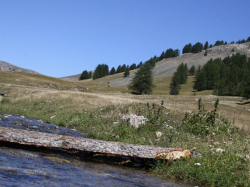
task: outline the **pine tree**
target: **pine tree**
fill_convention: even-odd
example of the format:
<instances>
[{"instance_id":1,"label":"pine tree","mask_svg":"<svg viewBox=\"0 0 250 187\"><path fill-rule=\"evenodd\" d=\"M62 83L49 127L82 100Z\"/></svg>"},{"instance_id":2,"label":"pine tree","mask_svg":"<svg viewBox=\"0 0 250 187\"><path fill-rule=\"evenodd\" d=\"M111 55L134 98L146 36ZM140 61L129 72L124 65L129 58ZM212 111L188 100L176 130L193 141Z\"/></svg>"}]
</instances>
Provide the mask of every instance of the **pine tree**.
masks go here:
<instances>
[{"instance_id":1,"label":"pine tree","mask_svg":"<svg viewBox=\"0 0 250 187\"><path fill-rule=\"evenodd\" d=\"M180 55L180 51L181 50L177 49L175 50L174 51L174 57L176 57Z\"/></svg>"},{"instance_id":2,"label":"pine tree","mask_svg":"<svg viewBox=\"0 0 250 187\"><path fill-rule=\"evenodd\" d=\"M190 43L186 45L185 45L182 51L183 55L185 53L190 53L192 49L192 44Z\"/></svg>"},{"instance_id":3,"label":"pine tree","mask_svg":"<svg viewBox=\"0 0 250 187\"><path fill-rule=\"evenodd\" d=\"M128 86L128 88L139 93L140 94L151 94L152 92L152 88L156 86L153 83L153 77L152 68L150 64L145 64L140 67L140 68L136 73L135 71L135 76L133 78L131 82Z\"/></svg>"},{"instance_id":4,"label":"pine tree","mask_svg":"<svg viewBox=\"0 0 250 187\"><path fill-rule=\"evenodd\" d=\"M129 68L129 70L133 70L137 68L135 63L133 63Z\"/></svg>"},{"instance_id":5,"label":"pine tree","mask_svg":"<svg viewBox=\"0 0 250 187\"><path fill-rule=\"evenodd\" d=\"M171 80L170 87L169 85L170 91L170 95L178 95L179 94L179 90L181 89L179 78L176 74L177 73L175 73Z\"/></svg>"},{"instance_id":6,"label":"pine tree","mask_svg":"<svg viewBox=\"0 0 250 187\"><path fill-rule=\"evenodd\" d=\"M165 52L163 51L160 56L159 59L159 61L164 59L165 55Z\"/></svg>"},{"instance_id":7,"label":"pine tree","mask_svg":"<svg viewBox=\"0 0 250 187\"><path fill-rule=\"evenodd\" d=\"M201 91L206 89L206 75L204 71L205 70L200 70L200 71L197 75L195 83L193 87L193 89L196 89L197 91Z\"/></svg>"},{"instance_id":8,"label":"pine tree","mask_svg":"<svg viewBox=\"0 0 250 187\"><path fill-rule=\"evenodd\" d=\"M139 68L143 65L142 60L137 66L137 68Z\"/></svg>"},{"instance_id":9,"label":"pine tree","mask_svg":"<svg viewBox=\"0 0 250 187\"><path fill-rule=\"evenodd\" d=\"M176 56L175 55L175 53L173 49L171 48L170 48L166 50L165 54L165 58L168 58Z\"/></svg>"},{"instance_id":10,"label":"pine tree","mask_svg":"<svg viewBox=\"0 0 250 187\"><path fill-rule=\"evenodd\" d=\"M243 38L241 41L241 43L245 43L246 42Z\"/></svg>"},{"instance_id":11,"label":"pine tree","mask_svg":"<svg viewBox=\"0 0 250 187\"><path fill-rule=\"evenodd\" d=\"M87 70L86 70L84 71L83 71L79 79L80 80L84 80L89 78Z\"/></svg>"},{"instance_id":12,"label":"pine tree","mask_svg":"<svg viewBox=\"0 0 250 187\"><path fill-rule=\"evenodd\" d=\"M205 50L204 56L207 56L208 52L209 51Z\"/></svg>"},{"instance_id":13,"label":"pine tree","mask_svg":"<svg viewBox=\"0 0 250 187\"><path fill-rule=\"evenodd\" d=\"M199 42L196 43L196 44L192 46L191 52L193 53L197 53L201 52L203 48L203 44L202 44Z\"/></svg>"},{"instance_id":14,"label":"pine tree","mask_svg":"<svg viewBox=\"0 0 250 187\"><path fill-rule=\"evenodd\" d=\"M250 36L249 36L246 41L246 42L250 42Z\"/></svg>"},{"instance_id":15,"label":"pine tree","mask_svg":"<svg viewBox=\"0 0 250 187\"><path fill-rule=\"evenodd\" d=\"M122 68L121 66L121 72L125 72L126 68L126 64L123 64Z\"/></svg>"},{"instance_id":16,"label":"pine tree","mask_svg":"<svg viewBox=\"0 0 250 187\"><path fill-rule=\"evenodd\" d=\"M109 75L112 75L116 73L115 68L113 67L110 72Z\"/></svg>"},{"instance_id":17,"label":"pine tree","mask_svg":"<svg viewBox=\"0 0 250 187\"><path fill-rule=\"evenodd\" d=\"M95 71L93 75L93 78L94 80L99 78L99 72L97 71Z\"/></svg>"},{"instance_id":18,"label":"pine tree","mask_svg":"<svg viewBox=\"0 0 250 187\"><path fill-rule=\"evenodd\" d=\"M195 75L195 66L193 64L192 66L189 70L189 74L191 75Z\"/></svg>"},{"instance_id":19,"label":"pine tree","mask_svg":"<svg viewBox=\"0 0 250 187\"><path fill-rule=\"evenodd\" d=\"M120 64L117 68L116 73L121 73L122 71L121 65Z\"/></svg>"},{"instance_id":20,"label":"pine tree","mask_svg":"<svg viewBox=\"0 0 250 187\"><path fill-rule=\"evenodd\" d=\"M92 77L92 71L90 71L88 75L88 78L91 79Z\"/></svg>"},{"instance_id":21,"label":"pine tree","mask_svg":"<svg viewBox=\"0 0 250 187\"><path fill-rule=\"evenodd\" d=\"M207 40L204 46L204 50L207 50L209 45Z\"/></svg>"},{"instance_id":22,"label":"pine tree","mask_svg":"<svg viewBox=\"0 0 250 187\"><path fill-rule=\"evenodd\" d=\"M130 75L129 68L126 68L125 72L124 73L124 77L128 77Z\"/></svg>"},{"instance_id":23,"label":"pine tree","mask_svg":"<svg viewBox=\"0 0 250 187\"><path fill-rule=\"evenodd\" d=\"M188 72L187 64L183 64L183 61L177 68L176 76L180 77L179 78L179 83L181 84L185 84L187 82Z\"/></svg>"},{"instance_id":24,"label":"pine tree","mask_svg":"<svg viewBox=\"0 0 250 187\"><path fill-rule=\"evenodd\" d=\"M223 44L220 43L222 42L218 40L218 41L215 42L214 46L218 46Z\"/></svg>"}]
</instances>

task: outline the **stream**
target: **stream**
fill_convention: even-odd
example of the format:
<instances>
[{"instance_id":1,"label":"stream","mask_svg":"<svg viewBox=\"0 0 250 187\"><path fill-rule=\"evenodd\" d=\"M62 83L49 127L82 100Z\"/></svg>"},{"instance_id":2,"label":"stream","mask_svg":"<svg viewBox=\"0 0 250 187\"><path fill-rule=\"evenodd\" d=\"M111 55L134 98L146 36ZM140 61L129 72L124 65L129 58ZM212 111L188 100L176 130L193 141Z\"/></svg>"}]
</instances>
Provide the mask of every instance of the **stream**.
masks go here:
<instances>
[{"instance_id":1,"label":"stream","mask_svg":"<svg viewBox=\"0 0 250 187\"><path fill-rule=\"evenodd\" d=\"M96 154L77 151L74 152L51 148L44 148L32 146L21 146L23 145L0 142L0 187L5 186L59 186L65 186L69 187L78 186L119 186L123 187L134 186L173 186L178 187L182 186L188 187L189 185L170 180L161 179L154 177L148 170L136 166L140 165L140 160L135 158L130 159L117 156L105 156ZM76 137L86 137L85 133L80 132L56 126L56 125L18 115L0 115L0 126L5 127L34 131L38 131L48 133L53 133ZM121 163L129 163L131 167L125 166Z\"/></svg>"}]
</instances>

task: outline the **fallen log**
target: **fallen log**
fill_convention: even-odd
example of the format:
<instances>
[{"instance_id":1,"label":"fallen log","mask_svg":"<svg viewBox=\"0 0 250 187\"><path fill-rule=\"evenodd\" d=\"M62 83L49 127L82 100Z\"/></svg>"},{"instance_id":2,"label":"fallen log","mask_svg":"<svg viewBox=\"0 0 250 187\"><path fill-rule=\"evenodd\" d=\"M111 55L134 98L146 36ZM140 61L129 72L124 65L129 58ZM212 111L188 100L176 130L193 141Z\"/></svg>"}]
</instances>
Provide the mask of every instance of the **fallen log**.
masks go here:
<instances>
[{"instance_id":1,"label":"fallen log","mask_svg":"<svg viewBox=\"0 0 250 187\"><path fill-rule=\"evenodd\" d=\"M182 148L169 148L141 145L130 144L118 142L105 141L93 139L83 138L76 138L68 136L59 135L51 133L45 133L34 131L29 131L4 127L0 127L0 141L12 143L16 143L24 145L29 145L42 147L59 148L71 150L88 151L86 152L100 153L111 154L125 156L144 158L150 158L157 159L155 158L173 160L182 157L191 157L190 151Z\"/></svg>"}]
</instances>

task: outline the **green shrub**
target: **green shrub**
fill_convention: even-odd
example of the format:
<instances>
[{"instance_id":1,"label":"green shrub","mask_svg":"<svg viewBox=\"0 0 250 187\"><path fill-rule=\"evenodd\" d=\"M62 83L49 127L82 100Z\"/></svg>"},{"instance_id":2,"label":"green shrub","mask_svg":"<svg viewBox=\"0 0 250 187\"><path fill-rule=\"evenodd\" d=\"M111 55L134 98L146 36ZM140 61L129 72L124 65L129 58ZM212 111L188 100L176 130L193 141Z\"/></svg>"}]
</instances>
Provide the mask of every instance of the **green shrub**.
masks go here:
<instances>
[{"instance_id":1,"label":"green shrub","mask_svg":"<svg viewBox=\"0 0 250 187\"><path fill-rule=\"evenodd\" d=\"M198 106L198 113L194 112L190 113L186 113L185 116L182 121L182 128L195 135L199 135L203 137L207 136L208 135L214 136L216 134L229 133L233 133L237 131L239 129L236 127L232 127L230 123L226 118L222 117L219 116L217 112L218 111L219 99L216 100L214 107L215 107L213 111L209 111L205 110L205 108L201 100L202 99L199 99Z\"/></svg>"},{"instance_id":2,"label":"green shrub","mask_svg":"<svg viewBox=\"0 0 250 187\"><path fill-rule=\"evenodd\" d=\"M4 98L1 100L1 104L6 104L10 103L10 99L6 98Z\"/></svg>"}]
</instances>

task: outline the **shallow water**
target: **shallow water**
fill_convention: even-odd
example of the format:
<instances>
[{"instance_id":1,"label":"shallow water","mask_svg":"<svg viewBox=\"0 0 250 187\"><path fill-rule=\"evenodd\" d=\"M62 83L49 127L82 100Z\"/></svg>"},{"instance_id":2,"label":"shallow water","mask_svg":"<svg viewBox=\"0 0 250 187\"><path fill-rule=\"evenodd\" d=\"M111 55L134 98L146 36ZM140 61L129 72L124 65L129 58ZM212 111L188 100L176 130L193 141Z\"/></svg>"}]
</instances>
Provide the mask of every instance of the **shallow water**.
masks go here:
<instances>
[{"instance_id":1,"label":"shallow water","mask_svg":"<svg viewBox=\"0 0 250 187\"><path fill-rule=\"evenodd\" d=\"M104 163L96 163L86 158L85 154L79 153L75 154L57 149L50 149L26 146L22 146L15 144L7 144L0 141L0 186L62 186L124 186L187 186L189 185L173 183L170 181L159 179L151 175L148 171L134 168L108 164ZM28 118L13 115L11 116L1 116L0 126L30 130L35 130L50 133L56 133L78 137L84 137L86 134L55 126L55 125L46 123Z\"/></svg>"}]
</instances>

